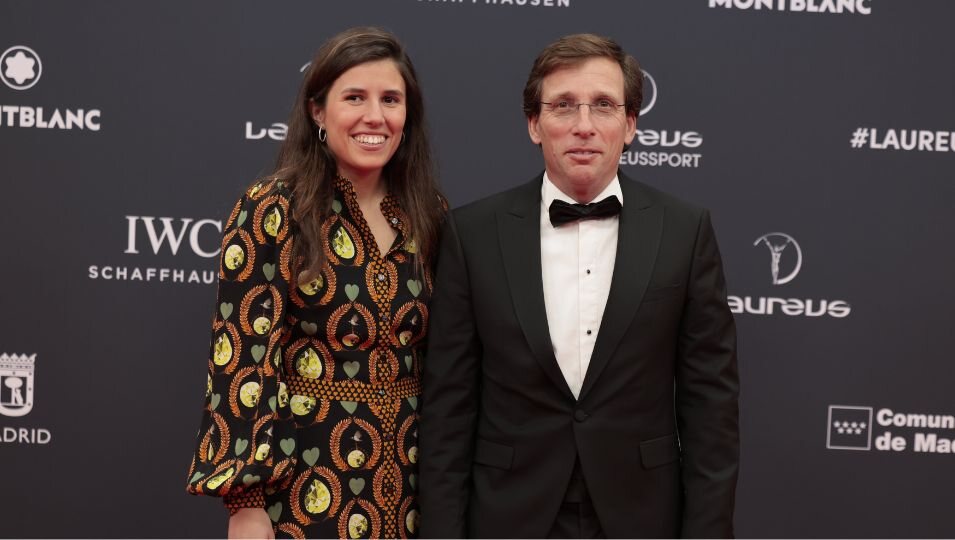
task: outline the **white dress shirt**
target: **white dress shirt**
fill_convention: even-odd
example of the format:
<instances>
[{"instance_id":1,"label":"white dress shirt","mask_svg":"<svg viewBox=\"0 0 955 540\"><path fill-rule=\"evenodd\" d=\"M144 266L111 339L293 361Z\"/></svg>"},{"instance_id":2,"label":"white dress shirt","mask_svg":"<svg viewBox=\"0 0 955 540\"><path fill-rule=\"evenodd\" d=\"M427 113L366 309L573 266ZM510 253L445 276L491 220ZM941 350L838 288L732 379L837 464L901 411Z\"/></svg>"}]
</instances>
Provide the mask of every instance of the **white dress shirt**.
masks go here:
<instances>
[{"instance_id":1,"label":"white dress shirt","mask_svg":"<svg viewBox=\"0 0 955 540\"><path fill-rule=\"evenodd\" d=\"M619 226L619 216L578 221L557 227L552 226L549 217L549 206L555 198L571 203L577 203L553 184L545 172L541 192L541 245L542 279L546 313L552 345L561 371L574 396L578 397L590 362L601 321L609 294L615 260ZM623 196L618 178L614 177L608 186L590 202L596 202L613 195L623 204Z\"/></svg>"}]
</instances>

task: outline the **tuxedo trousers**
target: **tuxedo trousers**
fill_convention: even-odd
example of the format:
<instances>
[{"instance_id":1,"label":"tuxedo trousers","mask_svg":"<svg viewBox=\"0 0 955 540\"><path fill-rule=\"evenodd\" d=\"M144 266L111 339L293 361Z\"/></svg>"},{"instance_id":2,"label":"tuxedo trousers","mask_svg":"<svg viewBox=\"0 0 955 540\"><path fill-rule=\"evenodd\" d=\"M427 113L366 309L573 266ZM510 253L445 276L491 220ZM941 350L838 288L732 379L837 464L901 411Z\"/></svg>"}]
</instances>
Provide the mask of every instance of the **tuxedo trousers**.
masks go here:
<instances>
[{"instance_id":1,"label":"tuxedo trousers","mask_svg":"<svg viewBox=\"0 0 955 540\"><path fill-rule=\"evenodd\" d=\"M599 521L587 488L585 479L578 459L575 463L573 472L555 521L547 535L547 538L561 539L580 538L606 538Z\"/></svg>"}]
</instances>

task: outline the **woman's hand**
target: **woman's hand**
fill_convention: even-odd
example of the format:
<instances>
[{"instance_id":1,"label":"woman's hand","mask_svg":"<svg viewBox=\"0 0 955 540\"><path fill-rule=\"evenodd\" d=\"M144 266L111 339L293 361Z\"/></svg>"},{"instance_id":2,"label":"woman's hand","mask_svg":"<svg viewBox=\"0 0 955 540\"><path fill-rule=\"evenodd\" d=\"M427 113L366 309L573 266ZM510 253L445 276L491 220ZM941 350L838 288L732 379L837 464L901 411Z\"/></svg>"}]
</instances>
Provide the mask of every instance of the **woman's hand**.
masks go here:
<instances>
[{"instance_id":1,"label":"woman's hand","mask_svg":"<svg viewBox=\"0 0 955 540\"><path fill-rule=\"evenodd\" d=\"M272 527L272 523L266 511L261 508L243 508L231 516L229 520L228 531L228 539L260 539L275 540L274 532Z\"/></svg>"}]
</instances>

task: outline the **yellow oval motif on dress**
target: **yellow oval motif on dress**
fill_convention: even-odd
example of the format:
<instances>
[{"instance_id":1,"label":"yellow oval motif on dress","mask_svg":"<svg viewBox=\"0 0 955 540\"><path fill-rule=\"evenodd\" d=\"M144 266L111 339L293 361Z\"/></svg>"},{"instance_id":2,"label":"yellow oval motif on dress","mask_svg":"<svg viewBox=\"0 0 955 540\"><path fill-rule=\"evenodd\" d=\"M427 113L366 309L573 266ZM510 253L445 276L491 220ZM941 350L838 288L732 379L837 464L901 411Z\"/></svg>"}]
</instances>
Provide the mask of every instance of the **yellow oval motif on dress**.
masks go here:
<instances>
[{"instance_id":1,"label":"yellow oval motif on dress","mask_svg":"<svg viewBox=\"0 0 955 540\"><path fill-rule=\"evenodd\" d=\"M281 408L287 406L289 402L289 396L286 384L284 382L280 382L277 397L278 406Z\"/></svg>"},{"instance_id":2,"label":"yellow oval motif on dress","mask_svg":"<svg viewBox=\"0 0 955 540\"><path fill-rule=\"evenodd\" d=\"M224 257L224 265L230 270L234 270L240 267L245 262L245 253L242 247L236 244L231 244L226 250Z\"/></svg>"},{"instance_id":3,"label":"yellow oval motif on dress","mask_svg":"<svg viewBox=\"0 0 955 540\"><path fill-rule=\"evenodd\" d=\"M398 337L401 345L407 345L411 340L413 336L413 332L409 330L405 330L400 332Z\"/></svg>"},{"instance_id":4,"label":"yellow oval motif on dress","mask_svg":"<svg viewBox=\"0 0 955 540\"><path fill-rule=\"evenodd\" d=\"M271 449L269 444L265 443L265 444L260 445L256 448L255 457L255 461L263 461L267 458L269 454Z\"/></svg>"},{"instance_id":5,"label":"yellow oval motif on dress","mask_svg":"<svg viewBox=\"0 0 955 540\"><path fill-rule=\"evenodd\" d=\"M409 238L405 243L404 248L406 252L413 254L417 252L417 246L416 242L413 238Z\"/></svg>"},{"instance_id":6,"label":"yellow oval motif on dress","mask_svg":"<svg viewBox=\"0 0 955 540\"><path fill-rule=\"evenodd\" d=\"M233 349L231 341L227 333L221 333L216 339L214 348L213 359L214 364L220 366L227 364L231 360L233 353Z\"/></svg>"},{"instance_id":7,"label":"yellow oval motif on dress","mask_svg":"<svg viewBox=\"0 0 955 540\"><path fill-rule=\"evenodd\" d=\"M407 454L408 458L411 463L417 463L418 455L418 448L417 446L413 446L408 450Z\"/></svg>"},{"instance_id":8,"label":"yellow oval motif on dress","mask_svg":"<svg viewBox=\"0 0 955 540\"><path fill-rule=\"evenodd\" d=\"M350 236L343 226L339 226L332 241L334 251L338 256L347 259L352 259L355 255L355 246Z\"/></svg>"},{"instance_id":9,"label":"yellow oval motif on dress","mask_svg":"<svg viewBox=\"0 0 955 540\"><path fill-rule=\"evenodd\" d=\"M211 375L207 375L207 380L206 397L208 398L212 393L212 386Z\"/></svg>"},{"instance_id":10,"label":"yellow oval motif on dress","mask_svg":"<svg viewBox=\"0 0 955 540\"><path fill-rule=\"evenodd\" d=\"M266 233L273 237L277 236L280 227L282 222L282 217L279 210L276 206L265 218L263 226Z\"/></svg>"},{"instance_id":11,"label":"yellow oval motif on dress","mask_svg":"<svg viewBox=\"0 0 955 540\"><path fill-rule=\"evenodd\" d=\"M319 514L326 511L329 507L331 503L331 495L329 489L322 481L315 479L310 485L305 497L305 510L312 514Z\"/></svg>"},{"instance_id":12,"label":"yellow oval motif on dress","mask_svg":"<svg viewBox=\"0 0 955 540\"><path fill-rule=\"evenodd\" d=\"M230 467L230 468L222 473L211 478L207 481L206 486L209 489L216 489L223 483L231 477L232 477L235 471L234 467Z\"/></svg>"},{"instance_id":13,"label":"yellow oval motif on dress","mask_svg":"<svg viewBox=\"0 0 955 540\"><path fill-rule=\"evenodd\" d=\"M324 286L324 280L322 275L311 281L298 286L299 290L304 294L308 296L312 296L318 293Z\"/></svg>"},{"instance_id":14,"label":"yellow oval motif on dress","mask_svg":"<svg viewBox=\"0 0 955 540\"><path fill-rule=\"evenodd\" d=\"M267 317L261 316L256 318L253 322L253 327L254 331L260 335L264 335L270 330L271 326L271 322Z\"/></svg>"},{"instance_id":15,"label":"yellow oval motif on dress","mask_svg":"<svg viewBox=\"0 0 955 540\"><path fill-rule=\"evenodd\" d=\"M364 465L366 458L365 454L360 450L356 449L349 452L347 457L347 461L350 466L357 469Z\"/></svg>"},{"instance_id":16,"label":"yellow oval motif on dress","mask_svg":"<svg viewBox=\"0 0 955 540\"><path fill-rule=\"evenodd\" d=\"M408 531L412 533L416 532L419 526L420 518L419 512L415 508L407 514L405 521L406 526Z\"/></svg>"},{"instance_id":17,"label":"yellow oval motif on dress","mask_svg":"<svg viewBox=\"0 0 955 540\"><path fill-rule=\"evenodd\" d=\"M348 524L348 530L350 538L355 539L363 537L367 532L369 527L368 524L368 520L364 515L358 514L353 514L349 517Z\"/></svg>"},{"instance_id":18,"label":"yellow oval motif on dress","mask_svg":"<svg viewBox=\"0 0 955 540\"><path fill-rule=\"evenodd\" d=\"M255 407L258 402L260 387L259 382L250 381L242 385L240 389L240 402L247 407Z\"/></svg>"},{"instance_id":19,"label":"yellow oval motif on dress","mask_svg":"<svg viewBox=\"0 0 955 540\"><path fill-rule=\"evenodd\" d=\"M299 356L296 363L296 370L300 376L310 379L316 379L321 376L323 369L321 361L314 349L310 348L306 348Z\"/></svg>"},{"instance_id":20,"label":"yellow oval motif on dress","mask_svg":"<svg viewBox=\"0 0 955 540\"><path fill-rule=\"evenodd\" d=\"M291 397L290 404L291 411L296 415L307 415L313 410L316 404L316 400L314 397L299 395L296 394Z\"/></svg>"}]
</instances>

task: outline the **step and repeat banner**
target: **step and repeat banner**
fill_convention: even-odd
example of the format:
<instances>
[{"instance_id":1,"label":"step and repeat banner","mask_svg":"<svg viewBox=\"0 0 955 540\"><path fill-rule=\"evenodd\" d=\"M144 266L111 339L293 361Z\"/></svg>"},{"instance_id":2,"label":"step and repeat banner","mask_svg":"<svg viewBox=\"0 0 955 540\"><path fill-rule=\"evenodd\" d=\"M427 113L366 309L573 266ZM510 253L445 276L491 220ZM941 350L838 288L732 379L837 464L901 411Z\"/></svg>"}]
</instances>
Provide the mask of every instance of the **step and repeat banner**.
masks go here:
<instances>
[{"instance_id":1,"label":"step and repeat banner","mask_svg":"<svg viewBox=\"0 0 955 540\"><path fill-rule=\"evenodd\" d=\"M955 69L951 27L955 4L945 0L321 0L281 2L34 2L5 0L0 3L0 236L0 477L0 537L204 537L225 535L227 515L219 501L188 496L183 489L202 408L220 237L230 206L254 178L271 170L303 70L323 40L352 25L379 25L396 33L408 47L421 76L443 188L454 207L526 181L542 169L540 151L528 138L520 94L534 58L544 46L565 33L594 32L614 37L643 64L646 94L635 143L619 159L624 173L711 210L723 254L739 336L742 456L736 522L742 537L952 537L951 494L955 479L955 354Z\"/></svg>"}]
</instances>

